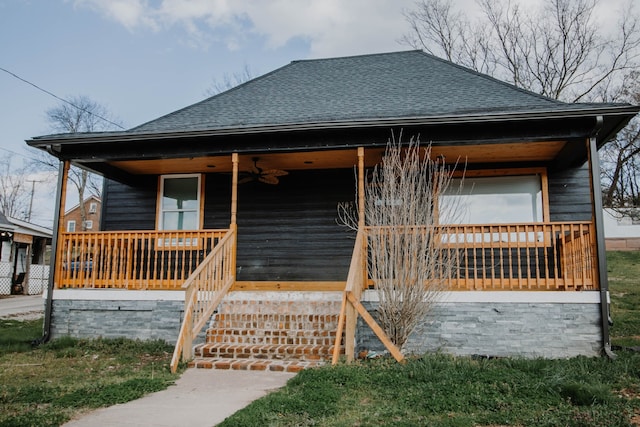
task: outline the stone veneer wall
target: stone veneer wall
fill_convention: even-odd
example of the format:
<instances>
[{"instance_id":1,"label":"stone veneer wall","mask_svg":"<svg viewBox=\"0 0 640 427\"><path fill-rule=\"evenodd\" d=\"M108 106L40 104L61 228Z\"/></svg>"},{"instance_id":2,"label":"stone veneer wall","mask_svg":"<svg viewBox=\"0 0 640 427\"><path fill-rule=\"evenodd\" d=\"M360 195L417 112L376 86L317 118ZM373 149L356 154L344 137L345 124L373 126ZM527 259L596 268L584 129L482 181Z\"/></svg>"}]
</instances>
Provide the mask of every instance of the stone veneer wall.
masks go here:
<instances>
[{"instance_id":1,"label":"stone veneer wall","mask_svg":"<svg viewBox=\"0 0 640 427\"><path fill-rule=\"evenodd\" d=\"M63 336L70 336L78 338L115 338L124 337L133 339L148 340L160 339L175 345L183 316L184 306L184 301L110 300L53 300L52 321L52 338L57 338Z\"/></svg>"},{"instance_id":2,"label":"stone veneer wall","mask_svg":"<svg viewBox=\"0 0 640 427\"><path fill-rule=\"evenodd\" d=\"M440 352L457 355L506 356L561 358L583 355L594 356L601 354L602 346L600 307L594 300L598 293L591 292L590 298L579 298L578 302L563 298L569 302L546 302L541 298L536 302L526 302L529 292L523 293L515 292L521 301L486 301L445 301L438 304L430 314L426 316L407 341L404 350L406 354L419 354L427 352ZM365 322L358 320L356 345L357 351L368 350L379 352L386 350ZM377 301L364 301L364 306L376 317Z\"/></svg>"}]
</instances>

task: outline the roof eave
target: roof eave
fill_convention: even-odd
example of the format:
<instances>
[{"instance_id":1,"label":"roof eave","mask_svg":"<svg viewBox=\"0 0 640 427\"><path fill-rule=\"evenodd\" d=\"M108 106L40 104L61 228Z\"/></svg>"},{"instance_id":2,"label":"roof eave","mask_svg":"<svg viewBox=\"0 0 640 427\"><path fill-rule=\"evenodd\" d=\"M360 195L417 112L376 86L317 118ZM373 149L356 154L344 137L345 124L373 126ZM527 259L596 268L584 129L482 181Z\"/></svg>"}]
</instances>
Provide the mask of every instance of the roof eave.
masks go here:
<instances>
[{"instance_id":1,"label":"roof eave","mask_svg":"<svg viewBox=\"0 0 640 427\"><path fill-rule=\"evenodd\" d=\"M213 129L185 130L141 133L124 131L118 132L72 135L67 134L36 137L26 141L28 145L39 148L43 148L53 144L62 144L67 145L84 144L88 142L105 143L168 139L267 133L297 131L308 131L328 129L340 129L378 127L391 127L421 125L447 125L465 123L480 123L575 118L589 116L621 116L625 122L640 111L640 106L612 106L547 111L530 111L507 113L461 114L438 116L423 116L329 121L289 123L273 125L244 126Z\"/></svg>"}]
</instances>

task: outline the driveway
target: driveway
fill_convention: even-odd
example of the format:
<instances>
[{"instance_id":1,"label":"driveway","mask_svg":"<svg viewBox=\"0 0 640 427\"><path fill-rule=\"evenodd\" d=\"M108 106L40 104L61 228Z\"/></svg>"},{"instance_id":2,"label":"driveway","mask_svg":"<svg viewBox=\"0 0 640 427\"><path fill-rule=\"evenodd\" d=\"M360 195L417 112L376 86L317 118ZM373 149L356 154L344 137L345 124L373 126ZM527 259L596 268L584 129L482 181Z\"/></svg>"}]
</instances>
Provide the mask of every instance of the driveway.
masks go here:
<instances>
[{"instance_id":1,"label":"driveway","mask_svg":"<svg viewBox=\"0 0 640 427\"><path fill-rule=\"evenodd\" d=\"M42 295L13 295L9 296L0 296L0 318L5 319L32 320L40 318L44 316L44 312L45 300Z\"/></svg>"}]
</instances>

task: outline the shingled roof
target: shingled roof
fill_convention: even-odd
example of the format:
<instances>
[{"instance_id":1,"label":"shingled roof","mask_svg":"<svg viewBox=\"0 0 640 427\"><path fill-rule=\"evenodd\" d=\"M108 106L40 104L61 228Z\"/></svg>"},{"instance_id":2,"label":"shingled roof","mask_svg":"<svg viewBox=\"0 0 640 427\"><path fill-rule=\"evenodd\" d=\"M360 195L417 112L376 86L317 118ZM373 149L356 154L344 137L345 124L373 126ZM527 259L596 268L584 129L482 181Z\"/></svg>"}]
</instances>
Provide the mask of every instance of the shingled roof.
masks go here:
<instances>
[{"instance_id":1,"label":"shingled roof","mask_svg":"<svg viewBox=\"0 0 640 427\"><path fill-rule=\"evenodd\" d=\"M355 121L396 118L451 116L507 112L573 109L581 104L567 104L526 91L493 78L417 50L391 53L324 59L294 61L283 67L222 93L132 129L129 131L145 133L253 127L257 126Z\"/></svg>"}]
</instances>

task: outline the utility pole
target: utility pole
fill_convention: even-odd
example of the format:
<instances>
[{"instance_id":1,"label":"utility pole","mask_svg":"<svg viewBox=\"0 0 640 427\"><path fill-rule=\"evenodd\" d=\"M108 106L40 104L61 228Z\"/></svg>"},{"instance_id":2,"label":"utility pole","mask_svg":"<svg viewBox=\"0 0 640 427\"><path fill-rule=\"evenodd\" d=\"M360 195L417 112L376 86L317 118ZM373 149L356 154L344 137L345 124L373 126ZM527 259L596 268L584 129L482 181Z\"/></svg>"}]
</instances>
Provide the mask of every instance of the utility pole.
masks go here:
<instances>
[{"instance_id":1,"label":"utility pole","mask_svg":"<svg viewBox=\"0 0 640 427\"><path fill-rule=\"evenodd\" d=\"M40 182L42 181L31 180L26 182L32 182L32 187L30 196L30 200L28 212L27 217L27 222L30 222L32 213L32 208L34 195L35 189L35 184L36 182Z\"/></svg>"}]
</instances>

